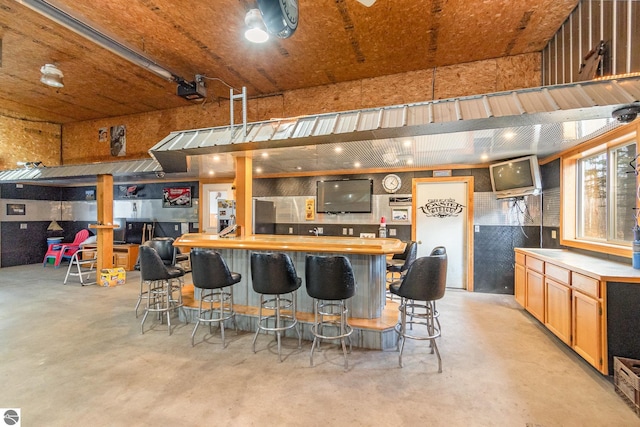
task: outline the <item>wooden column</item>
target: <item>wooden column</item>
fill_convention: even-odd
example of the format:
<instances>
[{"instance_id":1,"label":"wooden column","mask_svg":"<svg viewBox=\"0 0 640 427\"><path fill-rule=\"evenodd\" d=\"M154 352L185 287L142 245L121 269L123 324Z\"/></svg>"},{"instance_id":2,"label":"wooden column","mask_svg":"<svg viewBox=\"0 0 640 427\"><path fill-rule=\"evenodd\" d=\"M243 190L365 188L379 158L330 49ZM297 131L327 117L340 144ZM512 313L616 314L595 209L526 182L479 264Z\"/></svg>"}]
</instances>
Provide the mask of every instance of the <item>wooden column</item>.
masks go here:
<instances>
[{"instance_id":1,"label":"wooden column","mask_svg":"<svg viewBox=\"0 0 640 427\"><path fill-rule=\"evenodd\" d=\"M96 193L97 203L97 217L98 223L90 228L96 228L97 234L97 270L99 271L104 268L113 268L113 179L113 175L99 175L97 178L97 189Z\"/></svg>"},{"instance_id":2,"label":"wooden column","mask_svg":"<svg viewBox=\"0 0 640 427\"><path fill-rule=\"evenodd\" d=\"M240 231L239 235L244 236L249 236L253 234L252 225L252 158L248 157L235 157L236 166L236 177L234 182L236 206L236 222L240 227Z\"/></svg>"}]
</instances>

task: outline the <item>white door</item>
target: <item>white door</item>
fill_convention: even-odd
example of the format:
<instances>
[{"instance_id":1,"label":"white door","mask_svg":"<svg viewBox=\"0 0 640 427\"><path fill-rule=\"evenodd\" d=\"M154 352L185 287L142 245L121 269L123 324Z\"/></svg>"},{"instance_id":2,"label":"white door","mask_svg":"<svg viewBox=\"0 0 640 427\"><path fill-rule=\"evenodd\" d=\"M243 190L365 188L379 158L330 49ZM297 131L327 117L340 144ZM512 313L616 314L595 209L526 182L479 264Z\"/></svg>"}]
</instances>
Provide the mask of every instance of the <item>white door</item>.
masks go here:
<instances>
[{"instance_id":1,"label":"white door","mask_svg":"<svg viewBox=\"0 0 640 427\"><path fill-rule=\"evenodd\" d=\"M204 184L202 187L202 222L203 232L214 233L218 233L218 199L233 199L232 184Z\"/></svg>"},{"instance_id":2,"label":"white door","mask_svg":"<svg viewBox=\"0 0 640 427\"><path fill-rule=\"evenodd\" d=\"M451 288L472 289L472 244L473 235L470 231L473 217L473 177L419 178L413 181L413 213L414 235L413 240L421 242L418 246L418 257L428 256L434 247L443 245L446 249L448 258L447 281L447 287Z\"/></svg>"}]
</instances>

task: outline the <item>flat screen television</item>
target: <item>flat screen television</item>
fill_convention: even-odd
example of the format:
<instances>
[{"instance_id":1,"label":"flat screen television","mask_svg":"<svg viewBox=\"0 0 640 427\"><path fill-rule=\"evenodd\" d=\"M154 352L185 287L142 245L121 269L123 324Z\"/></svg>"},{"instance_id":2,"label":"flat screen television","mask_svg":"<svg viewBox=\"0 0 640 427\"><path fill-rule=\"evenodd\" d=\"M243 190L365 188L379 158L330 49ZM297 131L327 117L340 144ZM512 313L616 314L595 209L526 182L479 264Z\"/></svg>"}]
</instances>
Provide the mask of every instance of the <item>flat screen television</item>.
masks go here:
<instances>
[{"instance_id":1,"label":"flat screen television","mask_svg":"<svg viewBox=\"0 0 640 427\"><path fill-rule=\"evenodd\" d=\"M373 182L371 179L347 179L341 180L317 181L317 194L316 213L372 213L372 204Z\"/></svg>"},{"instance_id":2,"label":"flat screen television","mask_svg":"<svg viewBox=\"0 0 640 427\"><path fill-rule=\"evenodd\" d=\"M493 191L498 199L505 198L513 198L528 195L538 194L541 190L541 183L540 172L537 157L533 155L500 162L490 165L490 176Z\"/></svg>"}]
</instances>

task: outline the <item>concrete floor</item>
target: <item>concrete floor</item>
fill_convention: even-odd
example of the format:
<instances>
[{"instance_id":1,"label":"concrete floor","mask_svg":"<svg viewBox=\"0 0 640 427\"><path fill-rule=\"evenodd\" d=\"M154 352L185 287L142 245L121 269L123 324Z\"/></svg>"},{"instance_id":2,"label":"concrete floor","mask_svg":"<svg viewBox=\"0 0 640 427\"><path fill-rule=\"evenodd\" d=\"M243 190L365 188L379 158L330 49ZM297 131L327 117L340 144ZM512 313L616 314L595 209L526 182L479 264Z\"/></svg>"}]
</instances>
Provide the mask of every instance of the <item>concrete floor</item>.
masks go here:
<instances>
[{"instance_id":1,"label":"concrete floor","mask_svg":"<svg viewBox=\"0 0 640 427\"><path fill-rule=\"evenodd\" d=\"M199 330L200 340L194 348L189 341L193 325L178 324L170 337L159 323L142 335L133 311L138 291L138 273L129 271L126 285L110 288L62 284L65 270L35 265L0 269L0 407L21 409L23 426L211 426L358 425L501 426L640 426L640 420L615 391L610 379L603 377L516 306L512 296L480 294L449 290L439 305L443 334L438 343L443 359L443 373L438 374L436 356L429 353L426 342L407 342L403 368L398 368L398 353L353 349L349 372L344 372L342 355L336 346L324 346L313 368L309 366L309 341L298 351L295 340L287 339L283 350L286 360L278 364L274 340L263 335L259 337L256 355L251 350L252 333L229 331L227 349L223 349L217 332L202 341L206 328Z\"/></svg>"}]
</instances>

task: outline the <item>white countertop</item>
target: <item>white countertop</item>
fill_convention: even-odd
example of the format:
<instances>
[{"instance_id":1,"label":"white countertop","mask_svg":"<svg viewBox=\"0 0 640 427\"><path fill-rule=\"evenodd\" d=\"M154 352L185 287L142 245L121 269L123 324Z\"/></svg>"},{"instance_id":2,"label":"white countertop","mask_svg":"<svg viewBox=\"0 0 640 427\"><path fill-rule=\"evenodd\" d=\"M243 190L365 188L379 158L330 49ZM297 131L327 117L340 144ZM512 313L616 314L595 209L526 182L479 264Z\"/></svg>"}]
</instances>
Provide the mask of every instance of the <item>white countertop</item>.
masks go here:
<instances>
[{"instance_id":1,"label":"white countertop","mask_svg":"<svg viewBox=\"0 0 640 427\"><path fill-rule=\"evenodd\" d=\"M531 255L541 259L594 278L598 280L607 281L640 283L640 269L634 269L631 265L586 255L563 249L521 248L515 248L516 252Z\"/></svg>"}]
</instances>

